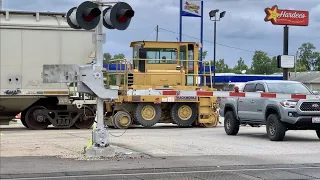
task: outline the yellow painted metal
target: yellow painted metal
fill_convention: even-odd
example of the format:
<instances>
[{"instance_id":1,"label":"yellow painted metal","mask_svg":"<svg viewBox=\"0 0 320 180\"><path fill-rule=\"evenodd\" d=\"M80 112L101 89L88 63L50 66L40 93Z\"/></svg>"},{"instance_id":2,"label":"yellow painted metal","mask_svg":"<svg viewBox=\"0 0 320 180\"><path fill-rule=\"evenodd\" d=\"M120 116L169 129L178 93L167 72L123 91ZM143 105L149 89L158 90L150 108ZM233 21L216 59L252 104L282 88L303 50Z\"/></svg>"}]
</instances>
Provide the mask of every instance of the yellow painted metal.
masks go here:
<instances>
[{"instance_id":1,"label":"yellow painted metal","mask_svg":"<svg viewBox=\"0 0 320 180\"><path fill-rule=\"evenodd\" d=\"M119 121L122 126L127 126L129 122L129 118L125 116L124 116L120 118L120 121Z\"/></svg>"},{"instance_id":2,"label":"yellow painted metal","mask_svg":"<svg viewBox=\"0 0 320 180\"><path fill-rule=\"evenodd\" d=\"M128 89L137 90L160 89L167 88L171 90L200 90L209 91L216 90L212 87L212 83L209 84L204 81L204 85L200 86L197 82L199 66L199 51L201 47L201 43L191 42L172 42L150 41L135 41L130 44L133 56L132 61L126 59L118 60L112 60L108 63L116 64L117 69L113 71L106 69L106 87L113 85L120 85L119 90L119 98L112 105L112 102L107 102L106 112L112 112L113 107L122 104L129 104L135 107L135 103L148 102L161 103L165 110L162 112L170 111L170 106L163 106L163 104L169 104L177 102L189 102L198 103L198 120L196 124L201 124L206 127L215 127L219 121L215 105L216 97L198 97L193 101L178 101L175 96L166 96L158 95L154 96L148 95L131 95L127 94ZM151 120L155 117L156 111L152 106L147 106L142 109L141 115L146 120ZM190 107L182 106L178 112L180 119L188 119L192 114ZM200 75L203 77L209 77L212 81L212 76L211 67L209 72L205 72ZM211 66L210 61L203 61L201 66ZM172 102L165 102L169 97L175 101ZM120 124L128 122L124 120L120 120ZM124 67L121 68L120 64L124 64ZM167 58L161 57L161 54Z\"/></svg>"},{"instance_id":3,"label":"yellow painted metal","mask_svg":"<svg viewBox=\"0 0 320 180\"><path fill-rule=\"evenodd\" d=\"M112 112L112 108L110 103L106 103L106 107L105 111L108 112Z\"/></svg>"},{"instance_id":4,"label":"yellow painted metal","mask_svg":"<svg viewBox=\"0 0 320 180\"><path fill-rule=\"evenodd\" d=\"M152 106L149 105L145 105L147 106L144 106L141 112L141 114L145 121L146 120L150 120L154 119L155 115L156 115L156 111L155 110Z\"/></svg>"},{"instance_id":5,"label":"yellow painted metal","mask_svg":"<svg viewBox=\"0 0 320 180\"><path fill-rule=\"evenodd\" d=\"M210 117L209 123L202 123L203 126L209 128L215 127L217 126L219 122L219 118L218 113L213 113Z\"/></svg>"},{"instance_id":6,"label":"yellow painted metal","mask_svg":"<svg viewBox=\"0 0 320 180\"><path fill-rule=\"evenodd\" d=\"M178 115L180 119L184 120L188 120L192 115L192 110L189 106L185 105L181 106L178 110Z\"/></svg>"},{"instance_id":7,"label":"yellow painted metal","mask_svg":"<svg viewBox=\"0 0 320 180\"><path fill-rule=\"evenodd\" d=\"M217 108L215 104L217 98L215 97L200 97L199 100L199 113L198 118L200 119L197 121L205 127L216 127L219 121L219 117L217 112Z\"/></svg>"}]
</instances>

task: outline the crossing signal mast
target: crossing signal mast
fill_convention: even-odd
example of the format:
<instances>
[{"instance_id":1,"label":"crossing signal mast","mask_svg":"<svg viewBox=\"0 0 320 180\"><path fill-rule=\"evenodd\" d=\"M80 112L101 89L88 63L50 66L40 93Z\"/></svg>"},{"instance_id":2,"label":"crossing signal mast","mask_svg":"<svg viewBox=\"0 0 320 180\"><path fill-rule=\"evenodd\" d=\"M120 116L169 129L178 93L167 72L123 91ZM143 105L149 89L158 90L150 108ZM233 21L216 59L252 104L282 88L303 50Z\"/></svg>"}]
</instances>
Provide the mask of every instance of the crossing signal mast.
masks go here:
<instances>
[{"instance_id":1,"label":"crossing signal mast","mask_svg":"<svg viewBox=\"0 0 320 180\"><path fill-rule=\"evenodd\" d=\"M67 22L71 28L89 30L95 29L96 31L93 37L93 42L96 43L96 63L89 68L88 67L82 68L82 72L86 72L87 76L83 77L83 81L81 80L87 87L82 86L78 85L78 92L84 92L88 91L88 87L92 91L97 95L97 111L96 115L97 121L97 128L93 130L92 137L93 144L87 151L87 156L108 156L114 153L112 149L109 145L108 134L104 124L104 112L103 108L104 100L109 99L117 99L117 92L109 92L104 88L102 68L103 68L103 45L105 42L106 37L103 31L103 26L108 29L125 30L127 29L135 12L130 5L124 2L109 3L105 3L100 0L95 1L86 1L82 3L77 7L73 7L66 14ZM80 75L81 73L81 66L80 68ZM104 10L103 7L107 7Z\"/></svg>"}]
</instances>

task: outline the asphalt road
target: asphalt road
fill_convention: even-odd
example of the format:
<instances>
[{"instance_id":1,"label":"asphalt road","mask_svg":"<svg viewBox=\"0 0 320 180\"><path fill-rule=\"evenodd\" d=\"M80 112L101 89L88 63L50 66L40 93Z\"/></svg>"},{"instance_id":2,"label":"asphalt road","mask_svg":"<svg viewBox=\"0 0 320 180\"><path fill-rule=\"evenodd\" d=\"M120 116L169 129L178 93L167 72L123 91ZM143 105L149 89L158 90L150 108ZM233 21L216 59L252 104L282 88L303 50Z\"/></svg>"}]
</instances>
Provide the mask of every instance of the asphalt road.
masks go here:
<instances>
[{"instance_id":1,"label":"asphalt road","mask_svg":"<svg viewBox=\"0 0 320 180\"><path fill-rule=\"evenodd\" d=\"M1 128L1 179L19 178L58 179L177 179L308 179L320 179L320 155L320 142L314 131L288 131L283 142L272 142L267 138L265 127L256 128L248 127L241 127L238 136L227 136L224 131L222 125L215 128L178 128L174 126L162 125L151 128L133 128L125 131L110 129L110 142L118 154L132 154L123 158L96 160L88 160L83 157L82 151L90 136L90 130L62 130L50 129L42 131L34 131L23 128L18 125Z\"/></svg>"},{"instance_id":2,"label":"asphalt road","mask_svg":"<svg viewBox=\"0 0 320 180\"><path fill-rule=\"evenodd\" d=\"M103 161L85 162L70 160L61 162L56 159L47 157L43 158L35 157L20 157L18 158L1 158L2 163L16 163L16 161L31 161L24 166L32 166L36 163L38 164L35 168L42 167L43 172L35 173L26 173L23 169L19 169L19 173L1 174L1 179L18 179L22 180L33 179L43 180L64 179L79 179L77 180L88 179L129 180L145 180L149 179L164 180L174 179L207 180L223 179L232 180L257 180L290 179L300 179L313 180L320 179L320 164L315 164L281 165L244 166L207 166L160 168L151 168L147 166L163 163L163 161L155 158L151 160L139 160L140 164L134 169L127 169L125 165L121 166L123 164L132 162L132 160L127 160L118 163L118 170L107 170L109 165L114 165L113 162ZM56 165L63 164L61 163L66 163L70 166L72 166L74 170L69 170L44 173L47 171L43 168L50 168L55 169ZM168 160L163 160L167 163L173 161L177 161L177 159L173 158ZM80 167L85 167L85 170L80 171L76 169ZM210 157L210 159L214 160L214 157Z\"/></svg>"}]
</instances>

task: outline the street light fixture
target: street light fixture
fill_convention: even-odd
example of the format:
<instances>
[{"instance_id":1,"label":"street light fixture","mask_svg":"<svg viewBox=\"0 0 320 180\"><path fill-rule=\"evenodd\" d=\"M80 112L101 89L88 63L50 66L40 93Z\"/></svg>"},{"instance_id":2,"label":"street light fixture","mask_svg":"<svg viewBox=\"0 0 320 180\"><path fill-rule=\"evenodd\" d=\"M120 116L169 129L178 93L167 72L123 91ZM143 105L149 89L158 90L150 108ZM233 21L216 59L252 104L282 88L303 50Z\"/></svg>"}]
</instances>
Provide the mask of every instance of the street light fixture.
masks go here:
<instances>
[{"instance_id":1,"label":"street light fixture","mask_svg":"<svg viewBox=\"0 0 320 180\"><path fill-rule=\"evenodd\" d=\"M209 13L210 20L213 21L214 21L214 61L213 59L214 63L213 62L214 66L214 70L213 85L215 88L216 78L215 79L216 72L216 22L219 21L220 21L220 19L224 17L226 13L226 11L222 11L219 16L219 18L218 20L216 15L219 11L219 9L214 9L216 10L211 10ZM213 18L215 19L212 19Z\"/></svg>"}]
</instances>

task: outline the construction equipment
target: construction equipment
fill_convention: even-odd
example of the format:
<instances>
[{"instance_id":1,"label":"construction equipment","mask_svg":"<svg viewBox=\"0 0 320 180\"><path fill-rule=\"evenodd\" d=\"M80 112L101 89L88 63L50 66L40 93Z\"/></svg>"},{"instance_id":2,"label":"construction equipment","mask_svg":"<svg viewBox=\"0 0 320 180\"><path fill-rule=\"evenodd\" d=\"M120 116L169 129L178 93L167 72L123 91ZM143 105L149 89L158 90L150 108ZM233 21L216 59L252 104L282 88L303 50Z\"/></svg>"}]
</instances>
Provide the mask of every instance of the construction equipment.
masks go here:
<instances>
[{"instance_id":1,"label":"construction equipment","mask_svg":"<svg viewBox=\"0 0 320 180\"><path fill-rule=\"evenodd\" d=\"M213 92L212 83L206 84L206 78L212 78L211 68L206 73L206 66L211 67L208 62L204 63L199 61L199 49L202 44L193 42L170 42L148 41L132 42L130 46L133 50L133 59L132 63L127 60L114 60L105 66L106 72L106 87L113 85L119 86L118 100L105 103L106 124L110 127L119 128L127 128L133 125L141 125L145 127L150 127L158 123L172 123L182 127L196 126L201 125L205 127L215 127L219 121L217 109L216 97L206 92ZM117 66L116 70L110 70L112 66ZM203 80L204 84L200 84L200 79Z\"/></svg>"}]
</instances>

